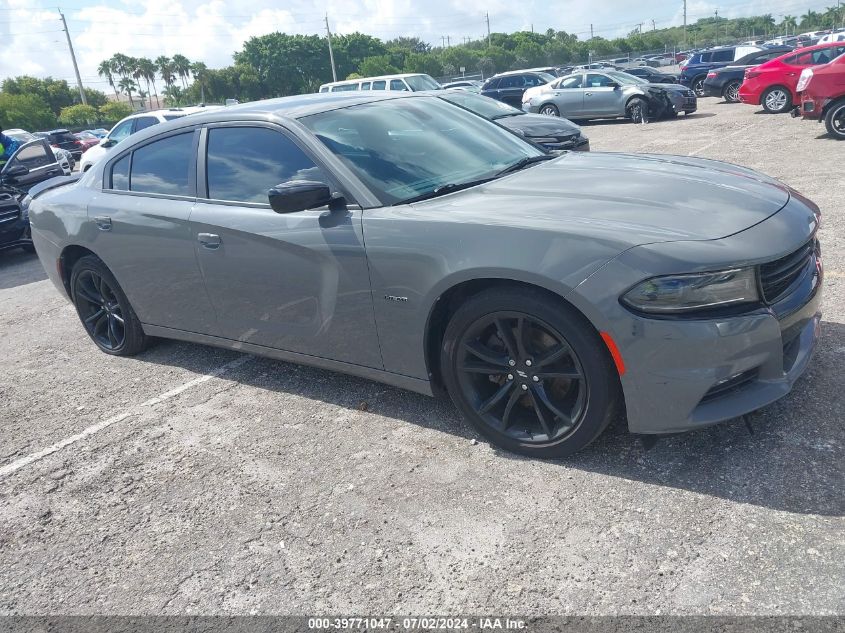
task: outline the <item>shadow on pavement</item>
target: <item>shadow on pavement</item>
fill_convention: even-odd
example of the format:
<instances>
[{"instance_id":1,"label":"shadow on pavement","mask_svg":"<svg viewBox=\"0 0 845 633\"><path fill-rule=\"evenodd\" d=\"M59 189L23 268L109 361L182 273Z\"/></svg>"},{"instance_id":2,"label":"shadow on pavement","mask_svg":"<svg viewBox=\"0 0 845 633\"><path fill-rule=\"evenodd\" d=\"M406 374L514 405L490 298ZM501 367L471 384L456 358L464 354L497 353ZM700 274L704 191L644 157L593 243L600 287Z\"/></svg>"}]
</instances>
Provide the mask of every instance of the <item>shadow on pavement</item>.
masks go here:
<instances>
[{"instance_id":1,"label":"shadow on pavement","mask_svg":"<svg viewBox=\"0 0 845 633\"><path fill-rule=\"evenodd\" d=\"M47 276L37 256L33 253L28 253L20 249L11 249L7 251L0 251L0 289L8 289L27 284L45 280Z\"/></svg>"},{"instance_id":2,"label":"shadow on pavement","mask_svg":"<svg viewBox=\"0 0 845 633\"><path fill-rule=\"evenodd\" d=\"M751 430L739 419L689 433L661 437L651 446L640 437L630 434L621 419L585 450L569 458L550 462L557 465L657 485L793 513L845 516L845 495L841 494L845 475L845 461L842 456L845 434L842 417L845 395L839 365L845 342L845 324L824 322L821 341L808 370L788 397L750 415ZM226 378L258 389L292 394L321 402L398 419L419 426L446 432L466 440L479 437L471 427L462 421L450 403L338 373L262 358L258 358L226 374ZM137 359L144 362L182 366L193 371L207 372L238 354L186 343L162 341ZM513 460L515 469L530 459L496 449L497 457Z\"/></svg>"}]
</instances>

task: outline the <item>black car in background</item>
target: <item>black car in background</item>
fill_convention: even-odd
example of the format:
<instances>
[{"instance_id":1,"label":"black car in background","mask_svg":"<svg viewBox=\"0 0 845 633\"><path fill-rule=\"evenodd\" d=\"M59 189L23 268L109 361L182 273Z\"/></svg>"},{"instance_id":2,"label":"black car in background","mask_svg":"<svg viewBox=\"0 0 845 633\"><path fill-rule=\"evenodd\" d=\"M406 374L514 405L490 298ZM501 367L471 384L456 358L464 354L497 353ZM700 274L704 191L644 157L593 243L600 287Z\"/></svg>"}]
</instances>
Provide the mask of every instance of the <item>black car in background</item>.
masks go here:
<instances>
[{"instance_id":1,"label":"black car in background","mask_svg":"<svg viewBox=\"0 0 845 633\"><path fill-rule=\"evenodd\" d=\"M38 139L21 145L0 169L0 251L20 247L29 252L33 252L28 213L30 199L27 193L30 188L42 182L64 174L63 170L58 163L51 147L47 144L46 139Z\"/></svg>"},{"instance_id":2,"label":"black car in background","mask_svg":"<svg viewBox=\"0 0 845 633\"><path fill-rule=\"evenodd\" d=\"M792 51L792 47L786 46L778 46L749 54L739 59L731 65L718 68L709 71L703 84L704 96L719 97L730 103L739 103L739 89L743 82L746 69L763 63L781 56Z\"/></svg>"},{"instance_id":3,"label":"black car in background","mask_svg":"<svg viewBox=\"0 0 845 633\"><path fill-rule=\"evenodd\" d=\"M484 83L481 89L482 95L504 102L517 108L521 107L523 94L526 89L546 84L556 79L554 75L538 71L510 71L493 76Z\"/></svg>"},{"instance_id":4,"label":"black car in background","mask_svg":"<svg viewBox=\"0 0 845 633\"><path fill-rule=\"evenodd\" d=\"M34 133L37 136L47 139L49 144L65 150L71 153L76 161L79 161L83 152L83 144L77 139L73 133L66 129L55 129L50 131Z\"/></svg>"},{"instance_id":5,"label":"black car in background","mask_svg":"<svg viewBox=\"0 0 845 633\"><path fill-rule=\"evenodd\" d=\"M483 96L463 91L439 91L433 95L469 110L478 115L495 122L529 140L540 145L549 150L563 150L590 151L589 139L581 133L581 129L566 118L534 114L530 114L506 104Z\"/></svg>"},{"instance_id":6,"label":"black car in background","mask_svg":"<svg viewBox=\"0 0 845 633\"><path fill-rule=\"evenodd\" d=\"M678 83L678 79L677 76L671 74L658 71L653 68L646 66L640 66L642 67L623 68L621 71L640 78L651 83Z\"/></svg>"}]
</instances>

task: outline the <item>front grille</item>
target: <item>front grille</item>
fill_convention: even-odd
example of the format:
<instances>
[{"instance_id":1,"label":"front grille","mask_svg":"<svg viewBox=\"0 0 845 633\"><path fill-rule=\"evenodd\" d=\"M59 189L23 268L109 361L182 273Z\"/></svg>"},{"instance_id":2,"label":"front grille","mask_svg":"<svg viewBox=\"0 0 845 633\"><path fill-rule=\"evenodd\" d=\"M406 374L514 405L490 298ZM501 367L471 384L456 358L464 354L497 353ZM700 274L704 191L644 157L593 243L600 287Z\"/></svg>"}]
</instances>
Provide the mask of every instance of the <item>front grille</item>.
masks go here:
<instances>
[{"instance_id":1,"label":"front grille","mask_svg":"<svg viewBox=\"0 0 845 633\"><path fill-rule=\"evenodd\" d=\"M741 373L734 376L729 379L714 386L705 394L700 403L708 402L735 392L740 390L752 382L757 378L759 372L758 368L754 368Z\"/></svg>"},{"instance_id":2,"label":"front grille","mask_svg":"<svg viewBox=\"0 0 845 633\"><path fill-rule=\"evenodd\" d=\"M687 90L683 92L683 94L684 96L690 98L690 97L694 98L696 96L694 92L691 90Z\"/></svg>"},{"instance_id":3,"label":"front grille","mask_svg":"<svg viewBox=\"0 0 845 633\"><path fill-rule=\"evenodd\" d=\"M16 220L20 217L20 208L15 198L9 194L0 194L0 223L3 223Z\"/></svg>"},{"instance_id":4,"label":"front grille","mask_svg":"<svg viewBox=\"0 0 845 633\"><path fill-rule=\"evenodd\" d=\"M760 266L760 279L764 300L769 303L774 303L783 296L790 287L801 275L813 256L815 249L815 240L811 240L795 251L784 257Z\"/></svg>"}]
</instances>

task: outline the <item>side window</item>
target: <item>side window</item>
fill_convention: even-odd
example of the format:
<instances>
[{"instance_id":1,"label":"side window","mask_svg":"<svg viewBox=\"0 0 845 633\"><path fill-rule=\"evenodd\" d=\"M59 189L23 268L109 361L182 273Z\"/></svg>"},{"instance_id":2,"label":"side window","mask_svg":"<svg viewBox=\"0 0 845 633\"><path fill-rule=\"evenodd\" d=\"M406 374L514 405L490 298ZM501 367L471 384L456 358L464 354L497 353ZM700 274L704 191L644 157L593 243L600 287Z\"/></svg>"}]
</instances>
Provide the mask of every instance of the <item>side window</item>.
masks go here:
<instances>
[{"instance_id":1,"label":"side window","mask_svg":"<svg viewBox=\"0 0 845 633\"><path fill-rule=\"evenodd\" d=\"M734 57L735 53L734 49L726 49L728 50L713 51L711 61L714 62L727 62L734 61Z\"/></svg>"},{"instance_id":2,"label":"side window","mask_svg":"<svg viewBox=\"0 0 845 633\"><path fill-rule=\"evenodd\" d=\"M399 79L394 79L390 81L390 90L403 91L408 91L409 89L407 85L405 84L403 80Z\"/></svg>"},{"instance_id":3,"label":"side window","mask_svg":"<svg viewBox=\"0 0 845 633\"><path fill-rule=\"evenodd\" d=\"M561 89L567 89L578 88L582 87L582 75L576 75L565 78L561 81L558 86Z\"/></svg>"},{"instance_id":4,"label":"side window","mask_svg":"<svg viewBox=\"0 0 845 633\"><path fill-rule=\"evenodd\" d=\"M606 87L612 80L608 77L606 75L589 73L591 74L587 74L586 82L586 86L590 88L602 87Z\"/></svg>"},{"instance_id":5,"label":"side window","mask_svg":"<svg viewBox=\"0 0 845 633\"><path fill-rule=\"evenodd\" d=\"M793 55L783 60L783 63L789 65L795 65L797 62L798 55Z\"/></svg>"},{"instance_id":6,"label":"side window","mask_svg":"<svg viewBox=\"0 0 845 633\"><path fill-rule=\"evenodd\" d=\"M114 190L125 191L129 191L129 174L130 154L128 154L114 163L112 167L110 188Z\"/></svg>"},{"instance_id":7,"label":"side window","mask_svg":"<svg viewBox=\"0 0 845 633\"><path fill-rule=\"evenodd\" d=\"M363 82L361 85L361 90L367 91L371 89L371 82Z\"/></svg>"},{"instance_id":8,"label":"side window","mask_svg":"<svg viewBox=\"0 0 845 633\"><path fill-rule=\"evenodd\" d=\"M116 141L120 141L126 138L130 135L132 130L133 120L128 120L121 123L112 130L108 135L109 139Z\"/></svg>"},{"instance_id":9,"label":"side window","mask_svg":"<svg viewBox=\"0 0 845 633\"><path fill-rule=\"evenodd\" d=\"M712 57L712 53L708 52L706 53L701 53L700 56L698 63L706 63L710 62Z\"/></svg>"},{"instance_id":10,"label":"side window","mask_svg":"<svg viewBox=\"0 0 845 633\"><path fill-rule=\"evenodd\" d=\"M492 78L494 79L490 79L483 85L482 90L490 90L497 89L501 80L497 78Z\"/></svg>"},{"instance_id":11,"label":"side window","mask_svg":"<svg viewBox=\"0 0 845 633\"><path fill-rule=\"evenodd\" d=\"M374 81L372 84L372 90L385 90L386 86L386 81L384 80L380 80L378 81Z\"/></svg>"},{"instance_id":12,"label":"side window","mask_svg":"<svg viewBox=\"0 0 845 633\"><path fill-rule=\"evenodd\" d=\"M150 127L159 123L158 119L154 117L140 117L135 120L135 132L137 132L149 127Z\"/></svg>"},{"instance_id":13,"label":"side window","mask_svg":"<svg viewBox=\"0 0 845 633\"><path fill-rule=\"evenodd\" d=\"M188 196L192 194L189 184L189 169L192 157L193 141L193 132L169 137L153 142L134 151L132 160L129 190L138 192Z\"/></svg>"},{"instance_id":14,"label":"side window","mask_svg":"<svg viewBox=\"0 0 845 633\"><path fill-rule=\"evenodd\" d=\"M42 141L19 149L11 163L14 165L19 164L24 166L30 170L38 169L57 162L56 161L51 149L48 154L48 147Z\"/></svg>"},{"instance_id":15,"label":"side window","mask_svg":"<svg viewBox=\"0 0 845 633\"><path fill-rule=\"evenodd\" d=\"M544 84L540 78L536 76L528 75L525 79L526 86L531 87L539 86Z\"/></svg>"},{"instance_id":16,"label":"side window","mask_svg":"<svg viewBox=\"0 0 845 633\"><path fill-rule=\"evenodd\" d=\"M207 177L208 195L210 199L241 202L268 203L267 191L278 184L292 180L311 180L330 183L325 174L295 143L282 133L265 128L241 127L213 128L208 131L207 164Z\"/></svg>"}]
</instances>

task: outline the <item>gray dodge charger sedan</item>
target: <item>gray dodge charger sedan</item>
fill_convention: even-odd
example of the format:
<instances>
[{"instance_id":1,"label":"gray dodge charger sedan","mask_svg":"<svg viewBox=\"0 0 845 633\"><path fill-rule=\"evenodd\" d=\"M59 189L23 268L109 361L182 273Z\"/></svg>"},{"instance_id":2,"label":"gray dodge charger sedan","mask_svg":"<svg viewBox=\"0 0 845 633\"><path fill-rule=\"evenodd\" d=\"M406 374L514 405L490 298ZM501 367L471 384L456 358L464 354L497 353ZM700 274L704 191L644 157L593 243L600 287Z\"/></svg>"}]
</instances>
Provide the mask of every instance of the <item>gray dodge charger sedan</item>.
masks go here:
<instances>
[{"instance_id":1,"label":"gray dodge charger sedan","mask_svg":"<svg viewBox=\"0 0 845 633\"><path fill-rule=\"evenodd\" d=\"M816 233L820 214L815 204L773 179L741 167L697 158L570 152L553 157L494 123L433 96L337 93L301 96L240 105L155 126L124 140L76 182L52 181L34 196L30 213L36 250L51 280L74 304L85 331L104 353L127 356L141 352L151 336L194 341L359 375L426 394L447 393L464 416L493 444L540 458L566 455L591 443L623 407L631 432L654 434L690 430L739 416L783 397L806 368L819 333L822 269Z\"/></svg>"}]
</instances>

